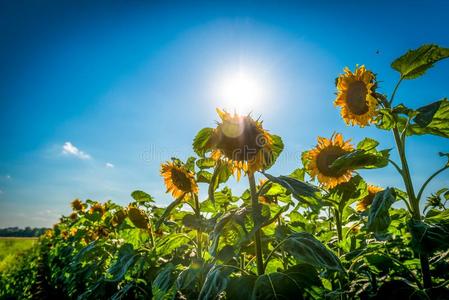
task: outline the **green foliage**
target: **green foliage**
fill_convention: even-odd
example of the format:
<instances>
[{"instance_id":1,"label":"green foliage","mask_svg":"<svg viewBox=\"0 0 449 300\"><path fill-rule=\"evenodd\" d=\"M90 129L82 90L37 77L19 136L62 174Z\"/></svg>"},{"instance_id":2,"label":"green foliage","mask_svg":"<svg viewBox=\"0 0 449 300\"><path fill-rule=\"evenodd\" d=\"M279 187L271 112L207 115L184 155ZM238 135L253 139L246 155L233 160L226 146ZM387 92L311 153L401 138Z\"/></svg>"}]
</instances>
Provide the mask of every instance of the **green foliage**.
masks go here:
<instances>
[{"instance_id":1,"label":"green foliage","mask_svg":"<svg viewBox=\"0 0 449 300\"><path fill-rule=\"evenodd\" d=\"M392 68L399 72L401 74L401 78L406 79L414 79L422 75L437 62L441 60L449 57L449 48L443 48L436 45L424 45L419 48L409 51L405 54L397 59L391 64Z\"/></svg>"},{"instance_id":2,"label":"green foliage","mask_svg":"<svg viewBox=\"0 0 449 300\"><path fill-rule=\"evenodd\" d=\"M414 134L431 134L449 138L449 102L446 98L442 100L438 101L419 108L416 111L416 115L413 120L416 123L409 126L408 133L409 135Z\"/></svg>"},{"instance_id":3,"label":"green foliage","mask_svg":"<svg viewBox=\"0 0 449 300\"><path fill-rule=\"evenodd\" d=\"M342 170L350 170L365 169L382 168L388 165L389 153L390 149L378 151L376 148L379 143L372 139L366 138L357 145L357 149L337 158L331 165L331 169L339 171Z\"/></svg>"},{"instance_id":4,"label":"green foliage","mask_svg":"<svg viewBox=\"0 0 449 300\"><path fill-rule=\"evenodd\" d=\"M0 299L305 299L448 299L449 265L449 189L444 187L429 196L422 217L419 200L426 185L436 176L447 169L447 163L424 183L417 196L413 191L413 182L406 162L405 141L408 135L434 134L449 137L449 101L444 99L414 110L403 104L392 106L394 96L388 101L386 96L374 93L379 102L376 127L393 132L401 164L390 160L389 150L378 150L380 143L370 138L363 139L354 150L334 160L330 171L348 171L344 180L335 185L315 185L308 181L304 167L298 166L287 176L273 176L262 170L260 174L247 174L251 185L237 197L226 183L231 180L232 170L228 161L216 160L208 156L213 128L203 128L193 140L194 151L200 157L189 157L185 163L174 157L173 162L189 170L199 184L202 193L185 193L165 207L158 207L158 201L144 191L133 191L130 205L123 207L112 202L100 203L88 199L69 216L63 216L53 228L42 235L30 249L25 250L18 246L8 250L21 252L0 269ZM401 79L413 79L421 75L436 62L449 56L448 49L432 45L426 45L401 57L391 64L401 75ZM391 162L404 180L405 192L391 186L379 192L367 183L356 170L386 167ZM274 164L284 146L280 136L271 135L272 157L266 157L267 169ZM256 185L255 178L262 174L268 179ZM406 203L405 209L392 204L399 199ZM5 259L5 247L0 250L0 258Z\"/></svg>"}]
</instances>

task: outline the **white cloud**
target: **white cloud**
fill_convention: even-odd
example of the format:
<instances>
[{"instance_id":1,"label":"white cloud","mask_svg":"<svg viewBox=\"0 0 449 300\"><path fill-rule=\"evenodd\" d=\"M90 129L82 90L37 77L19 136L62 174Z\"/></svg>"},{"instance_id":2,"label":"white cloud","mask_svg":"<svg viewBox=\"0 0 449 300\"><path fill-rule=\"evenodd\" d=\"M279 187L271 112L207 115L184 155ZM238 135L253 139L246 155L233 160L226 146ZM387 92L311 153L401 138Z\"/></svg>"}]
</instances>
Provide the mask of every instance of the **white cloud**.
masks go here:
<instances>
[{"instance_id":1,"label":"white cloud","mask_svg":"<svg viewBox=\"0 0 449 300\"><path fill-rule=\"evenodd\" d=\"M80 150L70 142L65 142L63 146L62 147L62 153L68 155L72 155L78 158L84 160L89 159L92 157L90 155Z\"/></svg>"},{"instance_id":2,"label":"white cloud","mask_svg":"<svg viewBox=\"0 0 449 300\"><path fill-rule=\"evenodd\" d=\"M11 179L11 177L8 173L5 177L7 179Z\"/></svg>"},{"instance_id":3,"label":"white cloud","mask_svg":"<svg viewBox=\"0 0 449 300\"><path fill-rule=\"evenodd\" d=\"M114 168L115 166L115 165L109 162L108 162L104 165L108 168Z\"/></svg>"}]
</instances>

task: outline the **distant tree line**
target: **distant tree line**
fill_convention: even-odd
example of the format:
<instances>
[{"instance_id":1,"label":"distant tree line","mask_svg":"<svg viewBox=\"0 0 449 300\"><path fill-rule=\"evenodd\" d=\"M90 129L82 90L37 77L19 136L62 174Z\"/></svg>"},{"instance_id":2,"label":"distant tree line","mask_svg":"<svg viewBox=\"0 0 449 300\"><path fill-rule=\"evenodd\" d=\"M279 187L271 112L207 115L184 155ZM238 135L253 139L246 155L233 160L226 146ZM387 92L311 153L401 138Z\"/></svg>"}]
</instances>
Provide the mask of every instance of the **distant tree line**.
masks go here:
<instances>
[{"instance_id":1,"label":"distant tree line","mask_svg":"<svg viewBox=\"0 0 449 300\"><path fill-rule=\"evenodd\" d=\"M10 227L6 228L0 228L0 237L37 237L43 234L48 228L35 228L27 227L23 228L15 227Z\"/></svg>"}]
</instances>

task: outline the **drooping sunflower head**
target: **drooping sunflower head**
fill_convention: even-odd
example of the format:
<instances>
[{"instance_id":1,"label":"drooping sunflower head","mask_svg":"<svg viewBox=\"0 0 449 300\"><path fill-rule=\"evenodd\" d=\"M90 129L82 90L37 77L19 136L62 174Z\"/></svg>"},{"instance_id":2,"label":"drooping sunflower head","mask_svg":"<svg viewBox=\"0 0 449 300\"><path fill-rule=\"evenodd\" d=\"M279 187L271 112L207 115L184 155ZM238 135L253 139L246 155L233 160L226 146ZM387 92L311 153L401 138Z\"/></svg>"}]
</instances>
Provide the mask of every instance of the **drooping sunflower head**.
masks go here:
<instances>
[{"instance_id":1,"label":"drooping sunflower head","mask_svg":"<svg viewBox=\"0 0 449 300\"><path fill-rule=\"evenodd\" d=\"M368 70L363 65L356 68L354 74L347 66L344 70L344 73L339 76L336 83L338 92L334 104L341 107L341 115L347 125L358 125L363 127L371 123L377 114L378 100L374 97L375 89L377 85L375 76L372 72Z\"/></svg>"},{"instance_id":2,"label":"drooping sunflower head","mask_svg":"<svg viewBox=\"0 0 449 300\"><path fill-rule=\"evenodd\" d=\"M97 203L93 204L90 208L89 212L92 214L96 213L97 212L101 217L105 213L105 209L103 205L100 203Z\"/></svg>"},{"instance_id":3,"label":"drooping sunflower head","mask_svg":"<svg viewBox=\"0 0 449 300\"><path fill-rule=\"evenodd\" d=\"M81 200L77 199L76 199L71 202L71 206L74 211L82 211L84 210L84 206Z\"/></svg>"},{"instance_id":4,"label":"drooping sunflower head","mask_svg":"<svg viewBox=\"0 0 449 300\"><path fill-rule=\"evenodd\" d=\"M254 119L248 115L231 114L217 108L217 112L221 120L217 124L216 128L210 130L202 149L205 152L211 152L211 157L217 160L221 159L227 162L231 168L233 173L237 173L237 177L240 177L241 171L255 173L253 172L265 169L273 163L276 157L282 150L283 146L280 138L269 134L262 126L262 122Z\"/></svg>"},{"instance_id":5,"label":"drooping sunflower head","mask_svg":"<svg viewBox=\"0 0 449 300\"><path fill-rule=\"evenodd\" d=\"M72 220L76 220L78 218L78 214L76 212L72 212L69 216L70 219Z\"/></svg>"},{"instance_id":6,"label":"drooping sunflower head","mask_svg":"<svg viewBox=\"0 0 449 300\"><path fill-rule=\"evenodd\" d=\"M167 189L167 193L170 191L174 198L178 198L182 196L189 197L191 193L198 193L198 186L195 180L194 174L190 171L182 164L176 161L171 162L167 162L161 165L161 175L164 179L164 182Z\"/></svg>"},{"instance_id":7,"label":"drooping sunflower head","mask_svg":"<svg viewBox=\"0 0 449 300\"><path fill-rule=\"evenodd\" d=\"M356 207L356 211L360 212L364 212L368 207L370 205L371 205L377 193L383 190L383 188L376 186L372 185L368 185L368 195L364 197L364 198L357 202Z\"/></svg>"},{"instance_id":8,"label":"drooping sunflower head","mask_svg":"<svg viewBox=\"0 0 449 300\"><path fill-rule=\"evenodd\" d=\"M352 176L352 170L336 170L330 167L336 159L352 151L354 147L350 144L350 140L344 141L341 134L337 133L332 135L330 139L318 137L318 143L315 148L312 149L303 153L303 161L304 159L306 169L312 178L317 178L322 185L328 188L332 188L341 183L348 182Z\"/></svg>"}]
</instances>

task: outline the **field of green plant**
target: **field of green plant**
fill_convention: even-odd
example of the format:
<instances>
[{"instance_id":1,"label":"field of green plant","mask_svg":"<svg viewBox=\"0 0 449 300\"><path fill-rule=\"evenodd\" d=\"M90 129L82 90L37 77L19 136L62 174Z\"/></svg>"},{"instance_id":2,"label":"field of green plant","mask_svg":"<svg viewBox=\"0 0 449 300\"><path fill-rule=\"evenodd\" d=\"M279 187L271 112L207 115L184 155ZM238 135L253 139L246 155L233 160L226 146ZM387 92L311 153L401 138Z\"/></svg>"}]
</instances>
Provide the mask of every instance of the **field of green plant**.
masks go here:
<instances>
[{"instance_id":1,"label":"field of green plant","mask_svg":"<svg viewBox=\"0 0 449 300\"><path fill-rule=\"evenodd\" d=\"M37 239L35 238L20 238L0 237L0 273L5 271L10 265L14 264L18 256L21 255L31 248L36 243Z\"/></svg>"},{"instance_id":2,"label":"field of green plant","mask_svg":"<svg viewBox=\"0 0 449 300\"><path fill-rule=\"evenodd\" d=\"M449 199L449 188L443 187L435 192L425 189L436 176L447 176L449 153L441 153L441 169L429 171L428 178L422 186L416 185L408 166L407 141L408 137L430 134L449 139L449 101L444 99L416 108L406 107L407 103L394 97L400 85L408 81L416 80L437 62L449 56L449 49L429 44L403 54L391 64L399 76L396 87L389 96L376 92L379 75L360 65L352 71L346 67L336 81L337 94L334 104L340 111L343 121L350 126L371 126L391 133L396 143L395 149L385 149L380 142L368 137L356 142L331 131L328 137L318 137L314 147L298 154L303 163L292 167L290 174L276 175L269 172L283 149L282 138L265 129L261 120L217 110L219 119L215 128L202 128L192 141L196 156L183 161L174 157L161 165L161 175L167 192L173 196L173 202L166 207L158 207L150 192L134 191L131 195L134 200L125 207L110 202L82 201L77 199L72 202L73 213L64 217L42 236L27 256L21 256L15 267L0 272L0 298L81 299L449 299L449 211L446 205ZM390 165L404 184L405 190L395 187L379 187L364 180L357 170L381 168ZM243 194L235 194L227 184L232 176L248 184ZM200 199L199 189L207 190L207 198ZM392 151L399 153L397 162L389 156Z\"/></svg>"}]
</instances>

